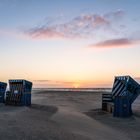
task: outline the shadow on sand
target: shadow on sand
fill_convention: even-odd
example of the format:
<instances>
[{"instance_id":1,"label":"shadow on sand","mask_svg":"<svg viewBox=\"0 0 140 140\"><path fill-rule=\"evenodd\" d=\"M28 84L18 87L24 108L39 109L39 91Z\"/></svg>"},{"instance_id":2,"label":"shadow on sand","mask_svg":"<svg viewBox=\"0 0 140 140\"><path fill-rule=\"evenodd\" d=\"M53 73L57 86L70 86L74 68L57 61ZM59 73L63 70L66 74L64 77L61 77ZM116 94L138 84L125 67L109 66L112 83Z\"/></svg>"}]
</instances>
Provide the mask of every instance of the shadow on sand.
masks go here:
<instances>
[{"instance_id":1,"label":"shadow on sand","mask_svg":"<svg viewBox=\"0 0 140 140\"><path fill-rule=\"evenodd\" d=\"M113 117L113 114L105 112L100 109L93 109L95 110L90 110L87 112L85 112L83 113L90 117L107 126L113 129L115 129L120 132L125 134L126 135L131 139L139 140L140 138L139 132L140 124L140 112L134 111L132 116L127 118L121 118Z\"/></svg>"}]
</instances>

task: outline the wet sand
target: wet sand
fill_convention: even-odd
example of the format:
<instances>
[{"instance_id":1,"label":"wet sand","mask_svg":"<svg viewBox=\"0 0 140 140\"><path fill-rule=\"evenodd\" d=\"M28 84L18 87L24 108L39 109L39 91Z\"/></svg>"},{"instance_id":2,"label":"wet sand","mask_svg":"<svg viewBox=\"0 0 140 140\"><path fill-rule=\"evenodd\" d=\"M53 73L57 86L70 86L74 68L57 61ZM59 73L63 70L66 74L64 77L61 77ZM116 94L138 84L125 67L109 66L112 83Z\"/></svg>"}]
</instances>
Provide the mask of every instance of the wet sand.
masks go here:
<instances>
[{"instance_id":1,"label":"wet sand","mask_svg":"<svg viewBox=\"0 0 140 140\"><path fill-rule=\"evenodd\" d=\"M34 90L32 94L32 107L18 107L6 106L2 104L0 106L0 140L123 140L139 140L140 138L139 127L140 129L140 98L137 99L133 106L133 110L134 114L132 117L124 119L125 118L116 118L112 117L112 114L106 113L101 111L101 95L103 92L94 93L74 92L49 92L42 90Z\"/></svg>"}]
</instances>

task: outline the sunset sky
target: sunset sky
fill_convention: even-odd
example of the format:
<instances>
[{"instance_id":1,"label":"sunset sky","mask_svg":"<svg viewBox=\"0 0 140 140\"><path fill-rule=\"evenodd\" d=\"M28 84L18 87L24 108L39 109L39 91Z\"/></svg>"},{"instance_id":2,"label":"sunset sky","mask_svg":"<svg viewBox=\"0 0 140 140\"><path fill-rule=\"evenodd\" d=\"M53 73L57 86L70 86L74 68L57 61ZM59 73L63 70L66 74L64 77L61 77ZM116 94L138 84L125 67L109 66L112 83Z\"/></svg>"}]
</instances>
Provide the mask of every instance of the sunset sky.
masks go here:
<instances>
[{"instance_id":1,"label":"sunset sky","mask_svg":"<svg viewBox=\"0 0 140 140\"><path fill-rule=\"evenodd\" d=\"M110 87L113 85L114 76L119 75L129 75L131 76L140 82L140 0L0 0L0 76L0 81L8 82L8 79L26 79L34 82L34 87Z\"/></svg>"}]
</instances>

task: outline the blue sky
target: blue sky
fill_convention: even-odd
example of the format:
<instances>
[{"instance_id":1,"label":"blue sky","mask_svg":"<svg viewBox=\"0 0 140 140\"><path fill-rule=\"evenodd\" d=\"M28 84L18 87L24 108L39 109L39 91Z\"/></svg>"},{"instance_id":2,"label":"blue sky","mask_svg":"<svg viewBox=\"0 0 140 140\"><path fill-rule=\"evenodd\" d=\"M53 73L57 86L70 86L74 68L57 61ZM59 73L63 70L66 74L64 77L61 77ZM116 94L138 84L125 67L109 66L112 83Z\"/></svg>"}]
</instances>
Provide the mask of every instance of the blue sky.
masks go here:
<instances>
[{"instance_id":1,"label":"blue sky","mask_svg":"<svg viewBox=\"0 0 140 140\"><path fill-rule=\"evenodd\" d=\"M30 80L34 82L34 87L107 87L111 87L113 79L115 75L130 75L138 79L140 77L139 72L140 64L136 63L140 58L139 54L140 50L140 27L139 29L140 21L140 8L139 10L140 0L89 0L73 0L69 1L63 0L23 0L25 1L17 0L0 0L0 52L1 74L0 72L1 81L6 81L12 78L22 78Z\"/></svg>"}]
</instances>

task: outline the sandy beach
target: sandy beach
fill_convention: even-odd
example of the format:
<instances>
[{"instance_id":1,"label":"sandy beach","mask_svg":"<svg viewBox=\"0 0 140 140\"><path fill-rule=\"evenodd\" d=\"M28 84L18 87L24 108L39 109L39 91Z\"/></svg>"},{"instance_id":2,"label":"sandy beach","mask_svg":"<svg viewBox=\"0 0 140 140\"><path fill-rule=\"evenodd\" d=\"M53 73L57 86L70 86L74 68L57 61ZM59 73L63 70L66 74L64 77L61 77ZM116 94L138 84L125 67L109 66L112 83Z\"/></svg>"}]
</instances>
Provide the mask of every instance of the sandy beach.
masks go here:
<instances>
[{"instance_id":1,"label":"sandy beach","mask_svg":"<svg viewBox=\"0 0 140 140\"><path fill-rule=\"evenodd\" d=\"M138 62L140 59L140 0L0 0L0 85L0 140L140 140L140 62Z\"/></svg>"},{"instance_id":2,"label":"sandy beach","mask_svg":"<svg viewBox=\"0 0 140 140\"><path fill-rule=\"evenodd\" d=\"M140 138L139 127L140 129L140 97L136 100L133 106L133 110L134 114L131 118L113 118L112 114L106 113L101 111L101 94L104 92L50 92L43 90L33 90L32 97L32 107L22 107L6 106L2 104L0 106L0 139L3 140L139 140Z\"/></svg>"}]
</instances>

